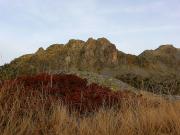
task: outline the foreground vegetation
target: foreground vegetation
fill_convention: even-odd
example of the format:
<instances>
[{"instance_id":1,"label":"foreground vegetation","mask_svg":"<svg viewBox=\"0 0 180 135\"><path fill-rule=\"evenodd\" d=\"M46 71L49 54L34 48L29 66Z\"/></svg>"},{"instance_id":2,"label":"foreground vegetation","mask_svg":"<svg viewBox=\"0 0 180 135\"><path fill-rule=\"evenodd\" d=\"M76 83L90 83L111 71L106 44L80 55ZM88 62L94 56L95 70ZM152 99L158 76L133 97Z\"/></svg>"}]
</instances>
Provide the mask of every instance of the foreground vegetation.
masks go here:
<instances>
[{"instance_id":1,"label":"foreground vegetation","mask_svg":"<svg viewBox=\"0 0 180 135\"><path fill-rule=\"evenodd\" d=\"M64 102L58 98L54 94L48 93L44 89L45 87L33 84L36 88L29 86L29 81L25 81L30 77L20 78L26 80L20 84L15 81L19 80L8 81L8 83L1 84L0 89L0 131L1 135L125 135L180 135L180 102L176 101L169 101L162 99L158 98L154 98L150 96L142 96L140 97L130 93L123 94L123 92L120 94L122 98L117 101L120 103L115 102L114 106L106 106L108 102L104 102L104 104L99 104L102 100L98 100L95 102L90 102L100 106L96 106L95 105L96 109L84 111L80 111L79 107L76 107L80 104L82 105L87 100L80 100L81 102L77 102L79 97L78 95L74 100L71 100L71 106L69 102ZM75 80L76 86L73 82L69 83L69 80L65 77L66 78L64 82L61 79L61 83L66 83L69 85L73 84L73 86L79 87L78 82ZM106 95L100 87L96 87L96 93L100 98L102 93L102 95ZM51 81L49 86L53 87L53 81ZM72 94L72 90L76 89L70 89L68 94ZM91 99L92 98L92 94L89 94L88 98ZM39 76L38 80L43 76ZM38 81L36 80L32 84ZM110 95L114 93L108 93ZM84 94L82 90L81 93ZM34 79L38 77L36 76ZM90 89L87 91L91 91ZM79 99L83 99L82 97Z\"/></svg>"}]
</instances>

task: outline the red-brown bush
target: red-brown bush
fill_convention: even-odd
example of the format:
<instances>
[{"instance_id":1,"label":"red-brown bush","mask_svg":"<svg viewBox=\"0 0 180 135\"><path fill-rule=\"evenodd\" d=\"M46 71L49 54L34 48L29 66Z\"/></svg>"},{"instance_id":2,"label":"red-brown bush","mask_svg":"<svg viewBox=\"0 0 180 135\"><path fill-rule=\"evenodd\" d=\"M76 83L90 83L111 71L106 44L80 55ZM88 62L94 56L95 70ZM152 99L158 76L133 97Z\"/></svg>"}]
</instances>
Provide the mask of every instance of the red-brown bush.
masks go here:
<instances>
[{"instance_id":1,"label":"red-brown bush","mask_svg":"<svg viewBox=\"0 0 180 135\"><path fill-rule=\"evenodd\" d=\"M34 94L38 92L42 93L45 96L51 97L46 101L50 102L50 98L52 100L58 100L62 101L63 104L67 105L69 109L74 109L82 113L83 112L89 112L97 110L101 107L111 107L116 105L120 105L121 101L124 100L137 97L135 93L124 91L125 92L120 91L114 92L110 89L106 87L99 86L98 84L93 83L89 85L86 79L82 79L74 75L58 74L53 75L45 74L38 74L40 75L32 76L26 76L18 77L17 79L4 82L2 86L5 85L12 87L22 86L23 87L23 91L21 94L22 98L23 97L27 96L29 93Z\"/></svg>"}]
</instances>

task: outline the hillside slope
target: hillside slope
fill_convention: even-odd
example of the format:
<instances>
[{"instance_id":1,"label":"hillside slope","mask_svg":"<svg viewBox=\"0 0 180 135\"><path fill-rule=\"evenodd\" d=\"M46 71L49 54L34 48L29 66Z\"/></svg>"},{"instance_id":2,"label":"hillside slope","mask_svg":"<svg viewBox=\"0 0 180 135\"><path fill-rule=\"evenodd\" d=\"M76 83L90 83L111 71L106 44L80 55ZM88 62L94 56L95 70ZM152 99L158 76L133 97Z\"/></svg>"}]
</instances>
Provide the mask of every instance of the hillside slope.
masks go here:
<instances>
[{"instance_id":1,"label":"hillside slope","mask_svg":"<svg viewBox=\"0 0 180 135\"><path fill-rule=\"evenodd\" d=\"M19 75L34 74L42 72L55 72L64 71L69 72L84 71L97 73L99 74L116 78L133 86L137 88L155 92L168 94L166 93L176 94L180 93L180 49L176 48L171 45L163 45L155 50L147 50L138 56L133 55L124 53L116 49L115 45L105 38L100 38L96 40L90 37L86 42L81 40L76 40L72 39L66 44L54 44L48 47L47 49L39 48L37 52L19 57L14 60L9 64L0 67L0 76L2 80L5 79L13 78Z\"/></svg>"}]
</instances>

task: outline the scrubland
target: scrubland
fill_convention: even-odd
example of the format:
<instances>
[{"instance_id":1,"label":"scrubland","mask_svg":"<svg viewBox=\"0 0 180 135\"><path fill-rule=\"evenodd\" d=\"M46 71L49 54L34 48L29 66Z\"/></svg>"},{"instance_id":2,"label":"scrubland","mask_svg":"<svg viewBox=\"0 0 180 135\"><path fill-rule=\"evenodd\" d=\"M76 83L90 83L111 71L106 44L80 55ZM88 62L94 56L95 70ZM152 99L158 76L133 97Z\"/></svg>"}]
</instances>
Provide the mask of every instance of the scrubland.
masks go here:
<instances>
[{"instance_id":1,"label":"scrubland","mask_svg":"<svg viewBox=\"0 0 180 135\"><path fill-rule=\"evenodd\" d=\"M45 75L41 75L33 77L23 77L1 83L0 88L0 131L1 135L180 135L180 101L172 101L161 98L154 98L150 96L139 95L132 92L112 92L110 89L99 86L95 84L87 85L86 80L70 75L57 76Z\"/></svg>"}]
</instances>

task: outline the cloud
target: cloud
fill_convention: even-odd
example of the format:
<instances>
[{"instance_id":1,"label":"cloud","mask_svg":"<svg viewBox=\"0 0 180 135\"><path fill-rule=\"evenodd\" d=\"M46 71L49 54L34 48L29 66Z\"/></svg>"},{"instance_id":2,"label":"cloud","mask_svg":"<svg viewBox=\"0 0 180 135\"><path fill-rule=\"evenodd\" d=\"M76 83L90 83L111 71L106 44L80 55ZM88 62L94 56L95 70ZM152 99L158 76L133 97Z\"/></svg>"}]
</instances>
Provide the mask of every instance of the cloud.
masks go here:
<instances>
[{"instance_id":1,"label":"cloud","mask_svg":"<svg viewBox=\"0 0 180 135\"><path fill-rule=\"evenodd\" d=\"M49 44L58 42L63 43L67 42L71 38L76 38L85 40L89 37L106 37L118 44L123 43L125 47L122 49L126 50L130 47L131 43L136 43L136 46L143 46L145 40L149 46L155 45L151 41L153 38L157 40L156 45L166 39L165 38L170 37L168 41L177 41L174 43L180 44L180 40L176 38L180 35L180 27L179 29L180 20L179 16L180 8L179 0L133 0L135 1L127 0L86 0L15 0L0 0L0 50L3 50L3 55L7 54L10 56L6 56L8 60L27 52L27 53L35 51L39 46L47 47ZM134 47L127 51L130 53L138 52L139 47ZM175 35L174 38L168 34ZM143 42L139 41L145 39ZM144 46L145 50L146 46Z\"/></svg>"}]
</instances>

